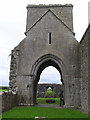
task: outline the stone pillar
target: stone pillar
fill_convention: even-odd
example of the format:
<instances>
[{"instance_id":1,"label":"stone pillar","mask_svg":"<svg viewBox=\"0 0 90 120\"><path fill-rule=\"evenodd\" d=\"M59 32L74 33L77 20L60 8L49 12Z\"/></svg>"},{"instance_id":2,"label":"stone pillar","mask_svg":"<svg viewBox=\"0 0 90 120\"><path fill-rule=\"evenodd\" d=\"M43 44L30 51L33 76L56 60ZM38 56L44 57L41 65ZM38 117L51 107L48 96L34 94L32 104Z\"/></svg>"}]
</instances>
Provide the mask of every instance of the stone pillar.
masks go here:
<instances>
[{"instance_id":1,"label":"stone pillar","mask_svg":"<svg viewBox=\"0 0 90 120\"><path fill-rule=\"evenodd\" d=\"M67 76L64 77L65 82L64 80L65 84L64 82L65 88L65 92L64 90L65 98L65 106L67 107L74 106L74 102L73 91L74 93L72 86L72 80L73 78L67 75Z\"/></svg>"},{"instance_id":2,"label":"stone pillar","mask_svg":"<svg viewBox=\"0 0 90 120\"><path fill-rule=\"evenodd\" d=\"M34 95L33 91L33 87L34 75L30 75L29 87L30 97L30 105L34 106L32 105L34 105L33 100L34 102L33 97L33 93Z\"/></svg>"},{"instance_id":3,"label":"stone pillar","mask_svg":"<svg viewBox=\"0 0 90 120\"><path fill-rule=\"evenodd\" d=\"M52 96L55 97L56 97L55 91L55 87L53 87L52 90Z\"/></svg>"},{"instance_id":4,"label":"stone pillar","mask_svg":"<svg viewBox=\"0 0 90 120\"><path fill-rule=\"evenodd\" d=\"M45 98L47 95L47 88L45 86Z\"/></svg>"},{"instance_id":5,"label":"stone pillar","mask_svg":"<svg viewBox=\"0 0 90 120\"><path fill-rule=\"evenodd\" d=\"M67 107L71 106L76 107L74 108L80 107L81 100L80 97L81 99L80 90L81 86L80 85L80 78L76 78L72 76L66 76L65 79L65 104Z\"/></svg>"}]
</instances>

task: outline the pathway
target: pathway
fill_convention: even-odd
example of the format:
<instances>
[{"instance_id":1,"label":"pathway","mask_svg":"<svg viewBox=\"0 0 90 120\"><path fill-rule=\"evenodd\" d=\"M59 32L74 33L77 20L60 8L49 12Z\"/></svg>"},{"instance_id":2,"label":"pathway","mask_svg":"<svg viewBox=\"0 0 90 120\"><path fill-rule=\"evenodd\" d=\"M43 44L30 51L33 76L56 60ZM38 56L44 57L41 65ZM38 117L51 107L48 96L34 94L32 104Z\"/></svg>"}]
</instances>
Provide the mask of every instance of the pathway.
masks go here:
<instances>
[{"instance_id":1,"label":"pathway","mask_svg":"<svg viewBox=\"0 0 90 120\"><path fill-rule=\"evenodd\" d=\"M41 107L47 107L60 108L66 108L67 110L67 108L71 109L75 109L74 106L61 106L61 107L57 104L38 104L34 106ZM79 109L79 108L78 107L78 109Z\"/></svg>"},{"instance_id":2,"label":"pathway","mask_svg":"<svg viewBox=\"0 0 90 120\"><path fill-rule=\"evenodd\" d=\"M50 107L59 108L63 108L56 104L38 104L34 106L41 107Z\"/></svg>"}]
</instances>

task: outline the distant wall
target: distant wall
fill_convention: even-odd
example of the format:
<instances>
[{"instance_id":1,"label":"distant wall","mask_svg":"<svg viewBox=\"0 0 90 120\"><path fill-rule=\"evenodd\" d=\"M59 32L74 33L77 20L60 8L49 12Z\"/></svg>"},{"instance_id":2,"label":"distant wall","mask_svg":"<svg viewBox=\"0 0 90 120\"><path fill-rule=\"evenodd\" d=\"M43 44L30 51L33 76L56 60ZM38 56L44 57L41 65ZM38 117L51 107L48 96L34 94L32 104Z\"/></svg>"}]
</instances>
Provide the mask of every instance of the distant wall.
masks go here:
<instances>
[{"instance_id":1,"label":"distant wall","mask_svg":"<svg viewBox=\"0 0 90 120\"><path fill-rule=\"evenodd\" d=\"M7 87L0 86L0 89L7 89L7 91L9 87L5 86Z\"/></svg>"},{"instance_id":2,"label":"distant wall","mask_svg":"<svg viewBox=\"0 0 90 120\"><path fill-rule=\"evenodd\" d=\"M38 84L37 89L37 97L41 97L42 98L47 97L47 88L50 87L51 87L53 92L53 96L52 97L56 98L60 97L60 94L63 89L62 85L58 84Z\"/></svg>"},{"instance_id":3,"label":"distant wall","mask_svg":"<svg viewBox=\"0 0 90 120\"><path fill-rule=\"evenodd\" d=\"M0 99L2 96L2 112L8 111L9 110L16 106L17 106L17 95L12 93L13 92L10 92L6 93L2 93L4 94L0 95Z\"/></svg>"}]
</instances>

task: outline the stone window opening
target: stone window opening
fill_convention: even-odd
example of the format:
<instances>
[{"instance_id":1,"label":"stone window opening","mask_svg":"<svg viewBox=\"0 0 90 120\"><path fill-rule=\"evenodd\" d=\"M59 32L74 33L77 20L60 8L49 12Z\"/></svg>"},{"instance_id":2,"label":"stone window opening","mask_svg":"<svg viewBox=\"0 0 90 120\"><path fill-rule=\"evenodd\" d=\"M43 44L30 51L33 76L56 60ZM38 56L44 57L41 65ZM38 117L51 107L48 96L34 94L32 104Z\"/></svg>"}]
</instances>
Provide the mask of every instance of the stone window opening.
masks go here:
<instances>
[{"instance_id":1,"label":"stone window opening","mask_svg":"<svg viewBox=\"0 0 90 120\"><path fill-rule=\"evenodd\" d=\"M51 44L51 32L49 32L49 44Z\"/></svg>"}]
</instances>

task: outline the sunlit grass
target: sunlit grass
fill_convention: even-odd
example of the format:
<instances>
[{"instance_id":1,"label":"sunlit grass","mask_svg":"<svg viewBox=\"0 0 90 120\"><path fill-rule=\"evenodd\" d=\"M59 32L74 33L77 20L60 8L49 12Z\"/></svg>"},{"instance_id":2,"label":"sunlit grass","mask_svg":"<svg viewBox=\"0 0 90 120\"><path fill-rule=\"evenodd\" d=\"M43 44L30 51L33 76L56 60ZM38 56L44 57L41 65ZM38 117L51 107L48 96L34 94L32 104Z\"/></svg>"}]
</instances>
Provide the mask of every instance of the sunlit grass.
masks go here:
<instances>
[{"instance_id":1,"label":"sunlit grass","mask_svg":"<svg viewBox=\"0 0 90 120\"><path fill-rule=\"evenodd\" d=\"M8 90L6 89L0 89L0 92L4 92Z\"/></svg>"},{"instance_id":2,"label":"sunlit grass","mask_svg":"<svg viewBox=\"0 0 90 120\"><path fill-rule=\"evenodd\" d=\"M51 103L54 104L58 104L58 106L60 102L60 98L37 98L37 103L40 104L50 104L45 102L47 101L45 100L55 100L55 103Z\"/></svg>"},{"instance_id":3,"label":"sunlit grass","mask_svg":"<svg viewBox=\"0 0 90 120\"><path fill-rule=\"evenodd\" d=\"M85 118L89 117L78 110L70 109L66 109L54 108L40 107L15 107L17 108L12 108L14 109L7 111L9 112L4 112L2 115L3 118L35 118L35 116L42 117L43 116L47 118Z\"/></svg>"},{"instance_id":4,"label":"sunlit grass","mask_svg":"<svg viewBox=\"0 0 90 120\"><path fill-rule=\"evenodd\" d=\"M53 93L52 89L47 89L47 96L52 96L53 94Z\"/></svg>"}]
</instances>

